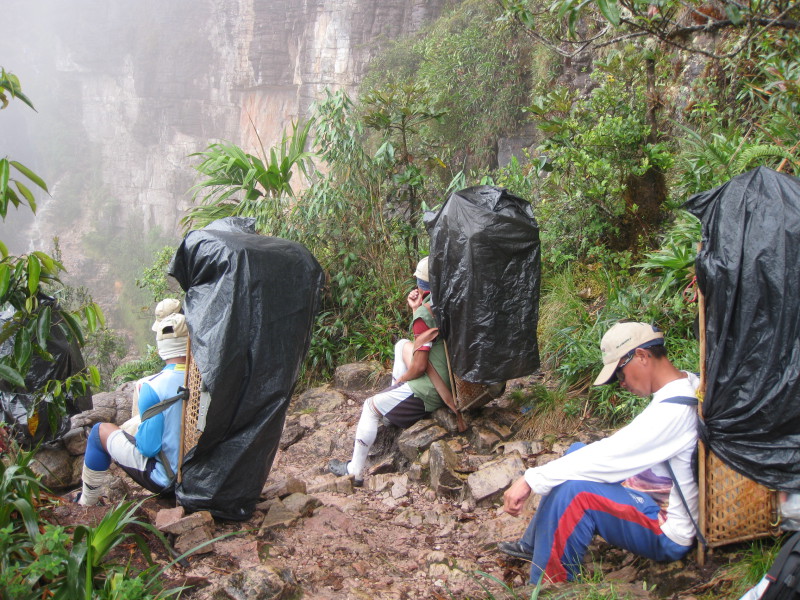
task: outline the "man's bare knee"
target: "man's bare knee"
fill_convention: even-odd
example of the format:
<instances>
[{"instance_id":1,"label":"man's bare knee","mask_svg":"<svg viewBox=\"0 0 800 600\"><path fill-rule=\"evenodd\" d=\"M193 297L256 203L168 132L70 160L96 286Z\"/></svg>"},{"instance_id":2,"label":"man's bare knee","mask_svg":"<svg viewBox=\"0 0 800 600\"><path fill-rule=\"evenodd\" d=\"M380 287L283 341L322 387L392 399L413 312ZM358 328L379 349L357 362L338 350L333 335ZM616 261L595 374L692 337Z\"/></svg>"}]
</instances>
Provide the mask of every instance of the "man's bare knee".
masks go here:
<instances>
[{"instance_id":1,"label":"man's bare knee","mask_svg":"<svg viewBox=\"0 0 800 600\"><path fill-rule=\"evenodd\" d=\"M108 452L107 441L108 437L115 431L119 429L117 425L110 423L101 423L98 430L100 441L104 449Z\"/></svg>"}]
</instances>

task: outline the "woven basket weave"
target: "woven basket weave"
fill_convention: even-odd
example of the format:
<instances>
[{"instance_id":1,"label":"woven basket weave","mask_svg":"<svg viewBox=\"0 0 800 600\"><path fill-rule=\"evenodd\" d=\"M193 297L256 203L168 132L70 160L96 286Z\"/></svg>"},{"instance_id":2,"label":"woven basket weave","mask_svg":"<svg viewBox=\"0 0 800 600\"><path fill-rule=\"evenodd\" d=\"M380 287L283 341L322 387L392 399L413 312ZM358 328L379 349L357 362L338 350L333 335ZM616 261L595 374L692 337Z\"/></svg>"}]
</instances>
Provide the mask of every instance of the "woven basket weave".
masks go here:
<instances>
[{"instance_id":1,"label":"woven basket weave","mask_svg":"<svg viewBox=\"0 0 800 600\"><path fill-rule=\"evenodd\" d=\"M741 475L723 463L721 459L711 452L705 451L705 522L704 533L710 548L751 540L776 534L776 494L765 487Z\"/></svg>"},{"instance_id":2,"label":"woven basket weave","mask_svg":"<svg viewBox=\"0 0 800 600\"><path fill-rule=\"evenodd\" d=\"M493 398L488 392L488 386L481 384L469 382L460 378L456 375L454 375L456 391L456 405L460 410L464 410L478 408L490 402Z\"/></svg>"},{"instance_id":3,"label":"woven basket weave","mask_svg":"<svg viewBox=\"0 0 800 600\"><path fill-rule=\"evenodd\" d=\"M202 381L200 373L191 351L189 351L187 356L186 373L186 386L189 391L189 398L184 405L182 438L183 457L195 446L196 446L202 432L197 429L200 409L200 397L202 385Z\"/></svg>"}]
</instances>

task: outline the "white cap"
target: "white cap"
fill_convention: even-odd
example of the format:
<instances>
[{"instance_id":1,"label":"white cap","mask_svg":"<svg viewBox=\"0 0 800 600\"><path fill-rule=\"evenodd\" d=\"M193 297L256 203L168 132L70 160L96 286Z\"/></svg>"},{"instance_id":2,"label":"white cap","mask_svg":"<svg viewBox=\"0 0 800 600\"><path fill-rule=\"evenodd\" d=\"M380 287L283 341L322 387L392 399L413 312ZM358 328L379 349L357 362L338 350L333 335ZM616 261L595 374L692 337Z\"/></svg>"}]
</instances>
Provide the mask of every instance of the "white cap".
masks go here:
<instances>
[{"instance_id":1,"label":"white cap","mask_svg":"<svg viewBox=\"0 0 800 600\"><path fill-rule=\"evenodd\" d=\"M429 273L428 264L429 258L425 257L418 262L414 275L415 278L420 279L426 282L429 282Z\"/></svg>"},{"instance_id":2,"label":"white cap","mask_svg":"<svg viewBox=\"0 0 800 600\"><path fill-rule=\"evenodd\" d=\"M600 346L604 366L594 382L595 386L608 384L616 380L615 373L620 359L631 351L637 348L646 348L651 346L664 344L664 337L662 332L652 325L639 322L622 322L614 325L606 332L601 341Z\"/></svg>"}]
</instances>

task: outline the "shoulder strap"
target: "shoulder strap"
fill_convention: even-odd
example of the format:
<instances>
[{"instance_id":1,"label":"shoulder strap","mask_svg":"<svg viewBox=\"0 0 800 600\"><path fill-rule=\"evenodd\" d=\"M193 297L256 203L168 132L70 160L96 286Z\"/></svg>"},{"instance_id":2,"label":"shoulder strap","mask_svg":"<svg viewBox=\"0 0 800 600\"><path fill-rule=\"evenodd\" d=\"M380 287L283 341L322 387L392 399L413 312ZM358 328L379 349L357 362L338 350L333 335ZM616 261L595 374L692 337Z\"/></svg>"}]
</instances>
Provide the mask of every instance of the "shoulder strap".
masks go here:
<instances>
[{"instance_id":1,"label":"shoulder strap","mask_svg":"<svg viewBox=\"0 0 800 600\"><path fill-rule=\"evenodd\" d=\"M772 566L766 576L770 583L761 598L771 600L774 598L779 598L781 590L780 586L786 586L792 591L796 593L800 590L800 578L797 573L789 572L783 572L786 565L789 560L792 553L800 553L800 531L798 531L787 540L777 556ZM790 565L790 570L794 567ZM795 568L797 564L795 561Z\"/></svg>"},{"instance_id":2,"label":"shoulder strap","mask_svg":"<svg viewBox=\"0 0 800 600\"><path fill-rule=\"evenodd\" d=\"M173 405L178 402L188 399L189 395L189 390L182 386L178 388L179 393L172 397L163 400L149 408L141 415L141 422L164 412ZM167 456L163 449L159 453L160 460L165 470L167 477L170 482L169 488L174 483L175 475L171 467Z\"/></svg>"},{"instance_id":3,"label":"shoulder strap","mask_svg":"<svg viewBox=\"0 0 800 600\"><path fill-rule=\"evenodd\" d=\"M178 388L179 394L161 401L147 409L141 416L141 421L144 421L163 412L177 402L188 399L190 391L182 386Z\"/></svg>"},{"instance_id":4,"label":"shoulder strap","mask_svg":"<svg viewBox=\"0 0 800 600\"><path fill-rule=\"evenodd\" d=\"M676 396L663 400L662 403L669 403L690 406L698 406L698 401L697 397L693 396Z\"/></svg>"},{"instance_id":5,"label":"shoulder strap","mask_svg":"<svg viewBox=\"0 0 800 600\"><path fill-rule=\"evenodd\" d=\"M426 373L433 384L437 392L447 406L456 415L458 431L463 433L467 428L466 424L461 413L457 407L451 391L447 386L442 378L433 366L429 361L426 368ZM424 344L435 340L438 336L439 329L435 327L428 330L419 336L415 336L414 346L413 347L415 351ZM429 303L422 303L431 315L436 320Z\"/></svg>"},{"instance_id":6,"label":"shoulder strap","mask_svg":"<svg viewBox=\"0 0 800 600\"><path fill-rule=\"evenodd\" d=\"M694 528L698 539L705 549L707 549L708 544L692 514L687 502L672 468L669 460L667 460L666 465L671 478L673 481L680 498Z\"/></svg>"},{"instance_id":7,"label":"shoulder strap","mask_svg":"<svg viewBox=\"0 0 800 600\"><path fill-rule=\"evenodd\" d=\"M463 433L467 428L462 416L455 404L451 391L447 387L440 375L429 361L426 368L426 373L430 379L439 395L451 411L455 413L457 421L458 430Z\"/></svg>"},{"instance_id":8,"label":"shoulder strap","mask_svg":"<svg viewBox=\"0 0 800 600\"><path fill-rule=\"evenodd\" d=\"M675 486L684 507L696 532L697 538L705 549L709 546L694 518L673 470L671 466L670 460L666 460L666 465L671 478ZM698 399L694 396L675 396L662 401L662 403L669 403L688 406L698 406Z\"/></svg>"}]
</instances>

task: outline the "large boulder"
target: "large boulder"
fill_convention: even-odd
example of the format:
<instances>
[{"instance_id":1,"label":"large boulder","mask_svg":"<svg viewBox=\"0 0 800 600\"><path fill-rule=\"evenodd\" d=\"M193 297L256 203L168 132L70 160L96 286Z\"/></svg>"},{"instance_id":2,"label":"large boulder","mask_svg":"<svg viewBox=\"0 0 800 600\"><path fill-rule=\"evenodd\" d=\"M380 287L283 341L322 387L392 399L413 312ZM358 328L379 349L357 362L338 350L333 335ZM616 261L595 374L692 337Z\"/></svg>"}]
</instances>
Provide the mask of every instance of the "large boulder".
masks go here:
<instances>
[{"instance_id":1,"label":"large boulder","mask_svg":"<svg viewBox=\"0 0 800 600\"><path fill-rule=\"evenodd\" d=\"M367 362L361 362L342 365L336 368L333 381L333 386L338 389L346 391L367 391L387 387L391 382L391 374L386 371L377 361L371 361Z\"/></svg>"},{"instance_id":2,"label":"large boulder","mask_svg":"<svg viewBox=\"0 0 800 600\"><path fill-rule=\"evenodd\" d=\"M72 429L65 434L62 440L65 447L69 454L73 456L81 455L85 453L88 437L86 428L82 427Z\"/></svg>"},{"instance_id":3,"label":"large boulder","mask_svg":"<svg viewBox=\"0 0 800 600\"><path fill-rule=\"evenodd\" d=\"M340 392L327 386L322 386L307 390L298 397L292 408L295 411L307 409L315 410L318 415L322 415L334 412L341 407L346 404L347 400L346 396Z\"/></svg>"},{"instance_id":4,"label":"large boulder","mask_svg":"<svg viewBox=\"0 0 800 600\"><path fill-rule=\"evenodd\" d=\"M59 447L54 449L42 448L36 454L30 465L34 473L41 476L41 483L51 489L57 490L76 486L80 481L79 470L77 481L75 477L76 471L73 464L75 460L65 448Z\"/></svg>"},{"instance_id":5,"label":"large boulder","mask_svg":"<svg viewBox=\"0 0 800 600\"><path fill-rule=\"evenodd\" d=\"M409 460L413 461L417 459L420 454L434 442L446 436L449 432L430 419L424 419L416 423L402 433L398 439L398 447L401 453Z\"/></svg>"},{"instance_id":6,"label":"large boulder","mask_svg":"<svg viewBox=\"0 0 800 600\"><path fill-rule=\"evenodd\" d=\"M524 473L526 467L522 457L516 452L501 457L486 464L479 470L469 475L467 479L467 484L469 492L476 501L488 503L499 499L504 491L518 478Z\"/></svg>"}]
</instances>

